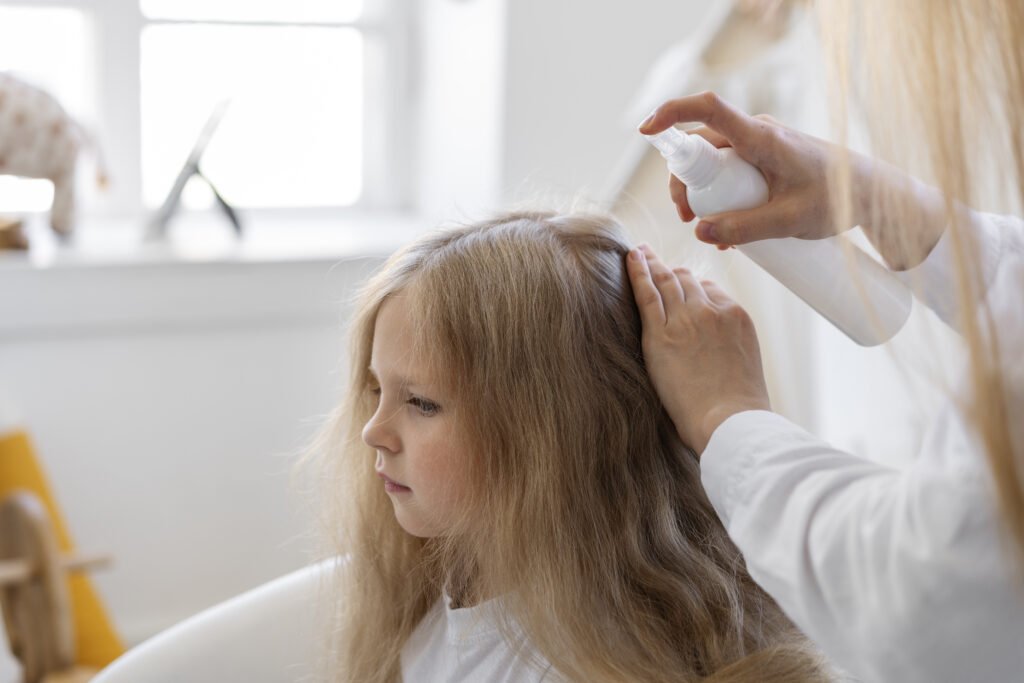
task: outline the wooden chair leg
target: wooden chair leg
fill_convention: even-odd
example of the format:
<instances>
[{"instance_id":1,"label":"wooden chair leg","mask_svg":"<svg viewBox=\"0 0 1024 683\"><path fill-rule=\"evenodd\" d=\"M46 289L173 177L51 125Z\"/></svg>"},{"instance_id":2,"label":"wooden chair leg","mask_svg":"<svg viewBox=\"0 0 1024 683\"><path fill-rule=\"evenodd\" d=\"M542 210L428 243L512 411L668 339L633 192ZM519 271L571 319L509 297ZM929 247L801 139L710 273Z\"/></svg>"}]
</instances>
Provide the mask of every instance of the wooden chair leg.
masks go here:
<instances>
[{"instance_id":1,"label":"wooden chair leg","mask_svg":"<svg viewBox=\"0 0 1024 683\"><path fill-rule=\"evenodd\" d=\"M0 504L0 562L6 569L0 573L0 598L13 651L23 664L26 683L36 683L49 673L68 669L74 663L74 637L70 597L66 581L64 565L52 525L39 498L30 492L18 491L7 496Z\"/></svg>"}]
</instances>

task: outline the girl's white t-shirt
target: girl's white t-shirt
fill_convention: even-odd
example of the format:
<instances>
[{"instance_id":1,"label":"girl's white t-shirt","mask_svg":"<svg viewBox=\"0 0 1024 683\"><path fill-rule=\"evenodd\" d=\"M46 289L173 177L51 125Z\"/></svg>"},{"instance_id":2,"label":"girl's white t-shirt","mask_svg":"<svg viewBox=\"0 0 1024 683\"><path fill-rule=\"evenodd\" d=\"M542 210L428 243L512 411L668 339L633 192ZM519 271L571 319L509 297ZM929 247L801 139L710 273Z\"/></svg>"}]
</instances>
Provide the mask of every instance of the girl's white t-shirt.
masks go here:
<instances>
[{"instance_id":1,"label":"girl's white t-shirt","mask_svg":"<svg viewBox=\"0 0 1024 683\"><path fill-rule=\"evenodd\" d=\"M502 634L497 621L498 601L491 600L472 607L452 609L447 595L443 595L425 615L406 643L401 654L401 669L404 683L462 682L525 683L550 682L558 680L553 669L525 642L511 643Z\"/></svg>"}]
</instances>

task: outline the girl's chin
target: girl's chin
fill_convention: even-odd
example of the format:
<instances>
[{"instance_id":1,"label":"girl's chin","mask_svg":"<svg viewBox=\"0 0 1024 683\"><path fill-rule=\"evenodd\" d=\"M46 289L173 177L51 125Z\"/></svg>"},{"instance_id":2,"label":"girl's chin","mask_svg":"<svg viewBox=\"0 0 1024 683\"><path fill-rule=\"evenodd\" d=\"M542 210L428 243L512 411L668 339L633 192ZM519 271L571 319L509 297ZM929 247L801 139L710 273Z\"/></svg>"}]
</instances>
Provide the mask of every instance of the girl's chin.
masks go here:
<instances>
[{"instance_id":1,"label":"girl's chin","mask_svg":"<svg viewBox=\"0 0 1024 683\"><path fill-rule=\"evenodd\" d=\"M403 511L398 508L398 503L395 503L396 509L396 518L399 524L405 532L415 537L422 538L434 538L443 534L440 531L425 523L419 519L407 514L403 514Z\"/></svg>"}]
</instances>

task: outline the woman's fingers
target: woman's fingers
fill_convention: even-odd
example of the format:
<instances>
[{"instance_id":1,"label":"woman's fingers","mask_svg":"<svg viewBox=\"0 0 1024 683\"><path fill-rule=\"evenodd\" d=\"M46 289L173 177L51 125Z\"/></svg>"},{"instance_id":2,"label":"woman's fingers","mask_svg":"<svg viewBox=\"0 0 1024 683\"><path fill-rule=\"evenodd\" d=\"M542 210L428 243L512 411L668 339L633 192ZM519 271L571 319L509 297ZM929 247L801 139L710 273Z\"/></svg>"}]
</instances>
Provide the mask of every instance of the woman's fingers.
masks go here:
<instances>
[{"instance_id":1,"label":"woman's fingers","mask_svg":"<svg viewBox=\"0 0 1024 683\"><path fill-rule=\"evenodd\" d=\"M657 108L639 127L640 132L648 135L660 132L678 123L689 122L700 122L725 138L732 144L747 142L754 126L753 118L734 108L712 92L698 94L668 101Z\"/></svg>"},{"instance_id":2,"label":"woman's fingers","mask_svg":"<svg viewBox=\"0 0 1024 683\"><path fill-rule=\"evenodd\" d=\"M643 245L630 251L627 257L627 269L644 328L650 328L655 325L664 325L674 317L689 315L684 307L706 306L714 303L710 292L706 291L702 283L687 269L682 267L670 268L662 262L648 245ZM724 297L719 289L715 296Z\"/></svg>"},{"instance_id":3,"label":"woman's fingers","mask_svg":"<svg viewBox=\"0 0 1024 683\"><path fill-rule=\"evenodd\" d=\"M671 318L677 310L685 304L685 296L682 288L677 278L671 269L659 259L654 251L647 244L642 247L653 282L660 295L666 320Z\"/></svg>"},{"instance_id":4,"label":"woman's fingers","mask_svg":"<svg viewBox=\"0 0 1024 683\"><path fill-rule=\"evenodd\" d=\"M678 267L673 269L676 278L684 293L685 300L690 306L701 305L708 305L709 299L704 289L701 284L687 268Z\"/></svg>"},{"instance_id":5,"label":"woman's fingers","mask_svg":"<svg viewBox=\"0 0 1024 683\"><path fill-rule=\"evenodd\" d=\"M692 135L698 135L704 138L714 146L720 148L730 146L729 140L724 136L706 126L701 126L697 128L684 131Z\"/></svg>"},{"instance_id":6,"label":"woman's fingers","mask_svg":"<svg viewBox=\"0 0 1024 683\"><path fill-rule=\"evenodd\" d=\"M678 215L683 222L688 222L694 220L695 216L688 203L687 194L687 189L684 183L675 176L670 174L669 177L669 186L670 196L676 207Z\"/></svg>"},{"instance_id":7,"label":"woman's fingers","mask_svg":"<svg viewBox=\"0 0 1024 683\"><path fill-rule=\"evenodd\" d=\"M695 229L696 238L706 243L718 245L736 245L761 240L794 236L794 229L798 216L790 209L790 202L783 200L770 201L766 204L753 209L729 212L708 216L703 216Z\"/></svg>"},{"instance_id":8,"label":"woman's fingers","mask_svg":"<svg viewBox=\"0 0 1024 683\"><path fill-rule=\"evenodd\" d=\"M644 251L638 247L631 250L627 256L627 272L629 276L635 300L640 314L643 327L647 329L665 325L666 318L661 296L652 279Z\"/></svg>"},{"instance_id":9,"label":"woman's fingers","mask_svg":"<svg viewBox=\"0 0 1024 683\"><path fill-rule=\"evenodd\" d=\"M721 307L729 306L735 303L716 283L710 280L702 280L700 283L710 302L716 306Z\"/></svg>"}]
</instances>

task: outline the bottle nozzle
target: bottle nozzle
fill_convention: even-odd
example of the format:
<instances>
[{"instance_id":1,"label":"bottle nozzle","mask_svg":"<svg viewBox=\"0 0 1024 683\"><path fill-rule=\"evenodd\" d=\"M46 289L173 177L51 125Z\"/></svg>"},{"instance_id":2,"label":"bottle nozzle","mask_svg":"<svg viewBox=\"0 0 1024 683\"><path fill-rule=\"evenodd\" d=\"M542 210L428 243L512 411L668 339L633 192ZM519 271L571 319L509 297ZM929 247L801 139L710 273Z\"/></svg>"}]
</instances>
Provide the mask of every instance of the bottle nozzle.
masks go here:
<instances>
[{"instance_id":1,"label":"bottle nozzle","mask_svg":"<svg viewBox=\"0 0 1024 683\"><path fill-rule=\"evenodd\" d=\"M662 132L645 136L650 144L657 148L663 157L668 158L674 155L682 148L687 147L690 143L687 134L682 132L675 128L670 127Z\"/></svg>"},{"instance_id":2,"label":"bottle nozzle","mask_svg":"<svg viewBox=\"0 0 1024 683\"><path fill-rule=\"evenodd\" d=\"M680 130L671 127L661 132L651 135L644 135L647 141L659 151L662 157L666 159L669 171L690 187L702 187L713 179L724 162L719 151L702 137L698 135L690 135Z\"/></svg>"}]
</instances>

